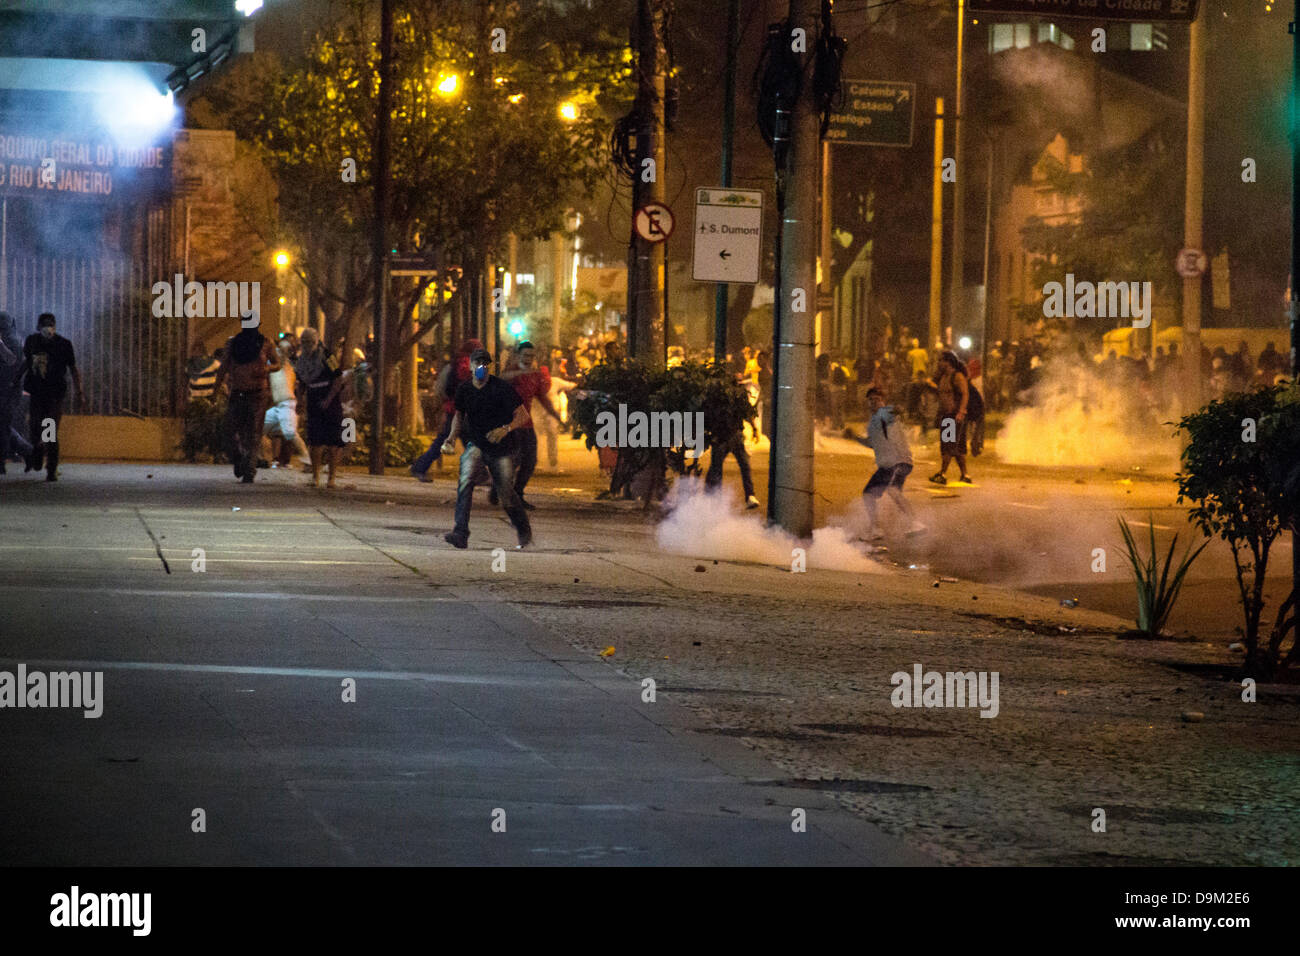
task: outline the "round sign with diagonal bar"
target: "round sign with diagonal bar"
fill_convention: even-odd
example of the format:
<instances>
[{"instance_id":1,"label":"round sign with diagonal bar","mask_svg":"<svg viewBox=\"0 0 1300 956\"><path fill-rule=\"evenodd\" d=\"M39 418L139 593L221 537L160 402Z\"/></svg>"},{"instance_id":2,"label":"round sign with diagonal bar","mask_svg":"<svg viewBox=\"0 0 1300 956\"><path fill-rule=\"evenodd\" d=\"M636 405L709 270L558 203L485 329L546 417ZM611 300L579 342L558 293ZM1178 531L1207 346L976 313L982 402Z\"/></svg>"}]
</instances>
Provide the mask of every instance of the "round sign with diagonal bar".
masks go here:
<instances>
[{"instance_id":1,"label":"round sign with diagonal bar","mask_svg":"<svg viewBox=\"0 0 1300 956\"><path fill-rule=\"evenodd\" d=\"M1196 278L1204 273L1208 265L1208 260L1204 252L1198 249L1184 248L1179 253L1176 259L1176 269L1179 275L1185 278Z\"/></svg>"},{"instance_id":2,"label":"round sign with diagonal bar","mask_svg":"<svg viewBox=\"0 0 1300 956\"><path fill-rule=\"evenodd\" d=\"M651 243L663 242L671 235L674 227L674 217L670 208L662 203L651 202L637 210L634 220L636 232L644 240Z\"/></svg>"}]
</instances>

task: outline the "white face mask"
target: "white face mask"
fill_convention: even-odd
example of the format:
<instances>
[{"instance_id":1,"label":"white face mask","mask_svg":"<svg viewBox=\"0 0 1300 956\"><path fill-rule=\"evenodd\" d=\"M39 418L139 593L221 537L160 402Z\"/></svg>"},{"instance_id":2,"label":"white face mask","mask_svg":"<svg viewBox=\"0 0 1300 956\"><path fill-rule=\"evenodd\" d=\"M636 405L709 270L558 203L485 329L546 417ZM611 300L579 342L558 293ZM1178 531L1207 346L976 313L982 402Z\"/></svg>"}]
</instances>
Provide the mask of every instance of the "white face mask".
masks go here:
<instances>
[{"instance_id":1,"label":"white face mask","mask_svg":"<svg viewBox=\"0 0 1300 956\"><path fill-rule=\"evenodd\" d=\"M47 339L53 339L55 332L54 328L46 326L48 327L43 327L39 330L41 335Z\"/></svg>"}]
</instances>

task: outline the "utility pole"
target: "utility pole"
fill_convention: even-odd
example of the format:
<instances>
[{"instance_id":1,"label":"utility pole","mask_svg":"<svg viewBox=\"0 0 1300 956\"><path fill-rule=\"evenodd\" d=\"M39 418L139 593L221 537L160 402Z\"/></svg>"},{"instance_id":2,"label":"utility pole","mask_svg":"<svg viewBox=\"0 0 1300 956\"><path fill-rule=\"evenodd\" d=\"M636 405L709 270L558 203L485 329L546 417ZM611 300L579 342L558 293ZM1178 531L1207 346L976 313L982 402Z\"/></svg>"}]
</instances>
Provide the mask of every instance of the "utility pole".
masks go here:
<instances>
[{"instance_id":1,"label":"utility pole","mask_svg":"<svg viewBox=\"0 0 1300 956\"><path fill-rule=\"evenodd\" d=\"M667 0L638 0L636 37L637 59L637 114L640 120L637 135L636 166L633 178L633 212L649 202L664 203L665 147L666 56L662 38ZM666 361L666 328L664 308L665 243L649 243L637 235L632 226L629 283L629 304L631 315L629 324L630 354L652 366L663 366Z\"/></svg>"},{"instance_id":2,"label":"utility pole","mask_svg":"<svg viewBox=\"0 0 1300 956\"><path fill-rule=\"evenodd\" d=\"M832 202L831 195L832 153L830 141L821 140L820 145L821 172L820 181L819 251L818 259L820 270L818 289L816 347L824 352L833 345L837 350L840 343L834 340L834 320L833 285L831 266L832 254L831 234L832 226Z\"/></svg>"},{"instance_id":3,"label":"utility pole","mask_svg":"<svg viewBox=\"0 0 1300 956\"><path fill-rule=\"evenodd\" d=\"M1204 98L1205 59L1204 42L1205 4L1201 4L1197 17L1191 24L1190 34L1184 248L1201 249L1203 244L1202 223L1203 218ZM1182 315L1183 333L1184 395L1191 411L1200 407L1202 399L1201 364L1201 325L1203 276L1183 279Z\"/></svg>"},{"instance_id":4,"label":"utility pole","mask_svg":"<svg viewBox=\"0 0 1300 956\"><path fill-rule=\"evenodd\" d=\"M393 31L392 0L381 0L381 32L376 137L373 172L374 186L374 224L372 238L372 279L374 287L374 347L375 355L374 388L369 473L373 475L383 475L386 457L384 439L384 411L387 364L386 350L387 246L387 213L390 171L390 141Z\"/></svg>"},{"instance_id":5,"label":"utility pole","mask_svg":"<svg viewBox=\"0 0 1300 956\"><path fill-rule=\"evenodd\" d=\"M732 186L732 158L734 127L736 62L739 26L739 0L728 0L728 15L726 41L725 82L722 134L721 185L726 188ZM714 360L720 363L726 360L727 337L728 285L724 283L718 283L716 291L714 334Z\"/></svg>"},{"instance_id":6,"label":"utility pole","mask_svg":"<svg viewBox=\"0 0 1300 956\"><path fill-rule=\"evenodd\" d=\"M929 340L924 344L927 351L931 350L942 335L942 178L943 154L943 97L938 97L935 102L935 109L931 245L929 317Z\"/></svg>"},{"instance_id":7,"label":"utility pole","mask_svg":"<svg viewBox=\"0 0 1300 956\"><path fill-rule=\"evenodd\" d=\"M783 193L778 295L774 308L776 345L774 390L775 432L771 454L769 514L775 522L802 539L811 536L813 524L814 336L818 210L819 120L812 98L809 66L818 31L818 0L790 0L787 24L791 30L802 29L806 46L793 50L804 74L803 93L794 104L779 102L776 117L776 135L787 139L776 155L784 159L777 171L779 194Z\"/></svg>"},{"instance_id":8,"label":"utility pole","mask_svg":"<svg viewBox=\"0 0 1300 956\"><path fill-rule=\"evenodd\" d=\"M1292 189L1292 224L1290 302L1291 375L1293 383L1300 380L1300 317L1297 313L1297 278L1300 274L1300 109L1295 98L1300 95L1300 0L1296 0L1293 20L1289 28L1293 38L1293 83L1290 101L1291 107ZM1300 530L1292 526L1293 589L1300 587Z\"/></svg>"},{"instance_id":9,"label":"utility pole","mask_svg":"<svg viewBox=\"0 0 1300 956\"><path fill-rule=\"evenodd\" d=\"M964 318L964 184L966 179L963 155L964 86L964 46L965 0L957 0L957 17L956 82L953 123L956 172L953 195L952 227L953 231L949 302L949 324L954 328L954 337L958 332L958 325Z\"/></svg>"}]
</instances>

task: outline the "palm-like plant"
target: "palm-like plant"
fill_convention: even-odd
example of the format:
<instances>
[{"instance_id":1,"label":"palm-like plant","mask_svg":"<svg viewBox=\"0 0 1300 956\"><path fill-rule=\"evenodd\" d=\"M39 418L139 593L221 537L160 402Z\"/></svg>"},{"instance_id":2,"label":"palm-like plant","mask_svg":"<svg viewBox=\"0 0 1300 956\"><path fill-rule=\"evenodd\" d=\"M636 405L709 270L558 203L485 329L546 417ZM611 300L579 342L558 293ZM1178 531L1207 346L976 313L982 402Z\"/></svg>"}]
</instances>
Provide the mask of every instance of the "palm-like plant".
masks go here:
<instances>
[{"instance_id":1,"label":"palm-like plant","mask_svg":"<svg viewBox=\"0 0 1300 956\"><path fill-rule=\"evenodd\" d=\"M1172 611L1190 566L1208 544L1209 539L1193 552L1189 544L1171 579L1170 574L1178 538L1175 534L1160 568L1158 562L1153 520L1149 518L1150 553L1146 558L1141 555L1130 527L1122 517L1119 523L1127 551L1126 557L1133 569L1138 596L1137 629L1153 639L1159 636Z\"/></svg>"}]
</instances>

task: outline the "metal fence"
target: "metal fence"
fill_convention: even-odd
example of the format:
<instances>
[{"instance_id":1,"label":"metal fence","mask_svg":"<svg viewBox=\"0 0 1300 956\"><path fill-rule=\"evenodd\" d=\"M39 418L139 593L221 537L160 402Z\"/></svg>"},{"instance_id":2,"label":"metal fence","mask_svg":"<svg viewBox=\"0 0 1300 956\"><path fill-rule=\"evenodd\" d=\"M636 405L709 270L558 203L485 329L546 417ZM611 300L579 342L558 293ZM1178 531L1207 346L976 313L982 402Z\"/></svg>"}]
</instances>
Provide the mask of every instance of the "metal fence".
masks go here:
<instances>
[{"instance_id":1,"label":"metal fence","mask_svg":"<svg viewBox=\"0 0 1300 956\"><path fill-rule=\"evenodd\" d=\"M51 311L56 317L58 333L72 341L86 392L86 403L67 410L80 414L146 417L181 415L183 408L187 331L185 318L156 318L152 313L152 284L164 277L150 277L142 264L125 260L97 259L11 258L0 265L0 308L12 315L22 335L35 331L38 314Z\"/></svg>"}]
</instances>

